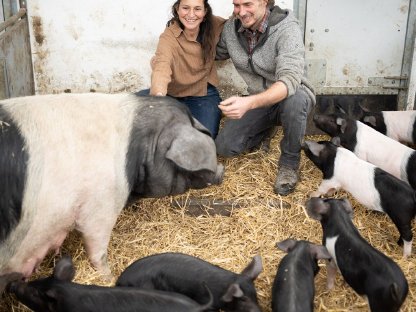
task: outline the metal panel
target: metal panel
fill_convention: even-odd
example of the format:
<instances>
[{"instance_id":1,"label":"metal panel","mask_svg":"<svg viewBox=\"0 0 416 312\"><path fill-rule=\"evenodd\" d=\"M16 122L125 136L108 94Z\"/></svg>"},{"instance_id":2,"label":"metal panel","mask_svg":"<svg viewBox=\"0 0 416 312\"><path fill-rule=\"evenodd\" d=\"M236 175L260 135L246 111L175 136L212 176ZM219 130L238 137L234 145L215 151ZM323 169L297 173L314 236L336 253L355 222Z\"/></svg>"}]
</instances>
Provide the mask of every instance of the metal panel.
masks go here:
<instances>
[{"instance_id":1,"label":"metal panel","mask_svg":"<svg viewBox=\"0 0 416 312\"><path fill-rule=\"evenodd\" d=\"M7 97L14 97L34 94L32 64L31 59L29 38L28 37L29 30L28 29L27 19L23 18L7 28L6 31L0 34L0 59L5 59L5 70L3 71L0 65L0 76L5 72L5 81L4 85L6 89L4 95L0 89L0 92L0 98ZM0 88L4 88L1 84ZM4 78L2 76L0 80Z\"/></svg>"},{"instance_id":2,"label":"metal panel","mask_svg":"<svg viewBox=\"0 0 416 312\"><path fill-rule=\"evenodd\" d=\"M326 60L326 80L324 84L314 84L318 94L397 94L399 89L385 87L389 83L380 83L379 85L369 84L369 79L389 77L401 77L410 0L382 0L382 6L380 0L368 0L364 1L358 0L314 0L307 2L305 32L305 42L307 63L322 62L322 59ZM308 70L309 77L313 80L315 73Z\"/></svg>"},{"instance_id":3,"label":"metal panel","mask_svg":"<svg viewBox=\"0 0 416 312\"><path fill-rule=\"evenodd\" d=\"M403 90L399 91L398 99L398 103L399 109L409 109L414 108L414 94L416 87L416 67L416 57L415 55L416 51L415 47L416 25L416 0L411 0L410 3L409 16L407 25L406 40L403 62L402 71L402 76L408 76L409 79L407 83L407 90Z\"/></svg>"},{"instance_id":4,"label":"metal panel","mask_svg":"<svg viewBox=\"0 0 416 312\"><path fill-rule=\"evenodd\" d=\"M406 105L406 110L413 110L415 109L416 99L416 41L415 39L414 45L411 70L409 77L408 91L405 103Z\"/></svg>"}]
</instances>

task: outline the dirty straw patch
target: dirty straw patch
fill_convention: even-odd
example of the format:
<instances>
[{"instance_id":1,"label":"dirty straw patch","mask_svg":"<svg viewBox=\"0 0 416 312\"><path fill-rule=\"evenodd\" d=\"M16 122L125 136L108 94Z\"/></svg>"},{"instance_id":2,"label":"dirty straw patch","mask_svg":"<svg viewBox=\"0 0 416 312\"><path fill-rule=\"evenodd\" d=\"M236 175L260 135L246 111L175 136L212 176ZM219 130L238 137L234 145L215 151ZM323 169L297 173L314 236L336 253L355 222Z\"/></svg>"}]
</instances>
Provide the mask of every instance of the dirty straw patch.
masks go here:
<instances>
[{"instance_id":1,"label":"dirty straw patch","mask_svg":"<svg viewBox=\"0 0 416 312\"><path fill-rule=\"evenodd\" d=\"M159 199L143 199L125 209L120 216L112 234L109 250L109 262L114 275L118 276L124 268L137 259L152 254L171 251L185 253L196 256L235 272L241 271L255 254L260 254L263 260L264 270L256 281L260 304L265 312L270 312L271 289L278 264L285 254L275 248L276 242L291 237L321 243L322 233L319 222L308 218L306 214L304 204L310 192L314 191L321 182L321 172L302 154L301 173L301 182L294 193L284 198L273 193L273 185L277 169L277 160L280 153L279 143L282 135L280 131L274 140L273 138L270 152L257 151L233 159L219 159L225 166L226 170L223 184L200 190L193 190L181 196ZM414 254L409 260L401 260L402 250L395 244L399 233L385 214L370 212L358 204L346 192L337 192L336 197L349 197L355 209L354 222L363 236L374 246L395 260L402 268L408 280L411 289L401 311L416 311L415 258ZM330 293L326 289L326 270L323 261L316 279L315 311L368 311L366 302L360 297L346 284L338 273L335 287ZM110 284L106 284L92 268L88 261L79 235L74 232L66 240L62 252L72 254L77 271L75 282L87 284L114 285L114 281ZM7 295L1 302L0 311L28 311ZM57 258L50 256L43 263L37 276L44 276L50 273ZM311 140L326 139L326 137L310 136Z\"/></svg>"}]
</instances>

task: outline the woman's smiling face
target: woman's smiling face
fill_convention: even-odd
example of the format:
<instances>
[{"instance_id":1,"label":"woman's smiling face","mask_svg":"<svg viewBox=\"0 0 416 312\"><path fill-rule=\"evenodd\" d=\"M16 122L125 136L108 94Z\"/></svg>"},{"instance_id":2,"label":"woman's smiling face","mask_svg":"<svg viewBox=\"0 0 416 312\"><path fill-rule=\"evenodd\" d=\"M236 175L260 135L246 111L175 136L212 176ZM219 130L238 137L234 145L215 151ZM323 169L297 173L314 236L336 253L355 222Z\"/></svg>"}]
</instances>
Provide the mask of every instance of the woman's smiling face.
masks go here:
<instances>
[{"instance_id":1,"label":"woman's smiling face","mask_svg":"<svg viewBox=\"0 0 416 312\"><path fill-rule=\"evenodd\" d=\"M199 26L203 21L206 14L206 9L204 5L204 0L181 0L176 10L178 14L180 20L186 30L193 31L199 31Z\"/></svg>"}]
</instances>

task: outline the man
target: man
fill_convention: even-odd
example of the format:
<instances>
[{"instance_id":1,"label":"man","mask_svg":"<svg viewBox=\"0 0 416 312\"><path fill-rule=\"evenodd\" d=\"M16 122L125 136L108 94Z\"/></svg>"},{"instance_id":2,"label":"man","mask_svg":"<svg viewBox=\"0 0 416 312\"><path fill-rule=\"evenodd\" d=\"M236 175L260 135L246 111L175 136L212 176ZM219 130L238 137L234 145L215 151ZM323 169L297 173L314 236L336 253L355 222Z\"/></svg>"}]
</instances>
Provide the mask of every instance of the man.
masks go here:
<instances>
[{"instance_id":1,"label":"man","mask_svg":"<svg viewBox=\"0 0 416 312\"><path fill-rule=\"evenodd\" d=\"M222 101L219 106L225 116L228 117L216 140L217 153L224 157L234 156L257 147L270 135L272 129L278 124L282 124L284 136L280 143L281 153L278 165L279 169L274 187L275 194L286 195L294 191L299 178L298 172L300 160L301 145L305 132L307 116L315 102L315 96L312 88L304 75L304 47L301 30L293 12L274 6L274 0L233 0L234 10L234 17L227 21L223 30L220 41L217 46L217 59L222 60L230 58L239 73L247 84L249 95L244 97L234 96Z\"/></svg>"}]
</instances>

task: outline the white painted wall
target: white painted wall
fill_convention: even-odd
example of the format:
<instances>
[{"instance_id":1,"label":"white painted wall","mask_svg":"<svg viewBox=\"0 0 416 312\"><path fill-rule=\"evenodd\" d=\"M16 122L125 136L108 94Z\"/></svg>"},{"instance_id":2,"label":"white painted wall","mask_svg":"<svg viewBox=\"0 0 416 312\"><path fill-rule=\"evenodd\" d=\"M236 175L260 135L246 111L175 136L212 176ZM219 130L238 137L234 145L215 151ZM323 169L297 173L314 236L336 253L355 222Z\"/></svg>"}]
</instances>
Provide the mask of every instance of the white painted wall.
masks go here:
<instances>
[{"instance_id":1,"label":"white painted wall","mask_svg":"<svg viewBox=\"0 0 416 312\"><path fill-rule=\"evenodd\" d=\"M134 0L112 1L82 0L32 0L27 3L36 94L57 93L67 90L74 92L87 92L91 90L103 92L137 91L150 85L150 70L149 61L155 50L159 35L163 30L170 15L170 8L175 0ZM237 90L244 90L244 84L228 62L225 66L221 66L220 75L224 84L235 86ZM232 12L232 0L209 0L215 14L227 18ZM276 3L285 8L293 8L293 0L277 0Z\"/></svg>"}]
</instances>

